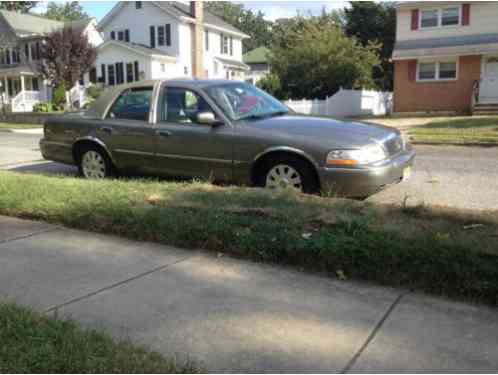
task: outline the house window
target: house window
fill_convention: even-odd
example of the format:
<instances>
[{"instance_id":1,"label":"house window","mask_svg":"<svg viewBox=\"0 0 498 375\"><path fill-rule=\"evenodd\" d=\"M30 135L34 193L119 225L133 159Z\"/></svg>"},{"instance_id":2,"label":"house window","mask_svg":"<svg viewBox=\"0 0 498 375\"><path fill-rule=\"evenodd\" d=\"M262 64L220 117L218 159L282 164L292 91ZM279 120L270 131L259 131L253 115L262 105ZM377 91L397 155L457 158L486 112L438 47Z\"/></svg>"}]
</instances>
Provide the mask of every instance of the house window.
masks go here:
<instances>
[{"instance_id":1,"label":"house window","mask_svg":"<svg viewBox=\"0 0 498 375\"><path fill-rule=\"evenodd\" d=\"M118 34L118 39L119 41L123 41L124 39L124 33L123 31L119 31Z\"/></svg>"},{"instance_id":2,"label":"house window","mask_svg":"<svg viewBox=\"0 0 498 375\"><path fill-rule=\"evenodd\" d=\"M160 46L164 46L165 44L165 27L163 26L159 26L158 29L158 45Z\"/></svg>"},{"instance_id":3,"label":"house window","mask_svg":"<svg viewBox=\"0 0 498 375\"><path fill-rule=\"evenodd\" d=\"M101 64L101 72L100 83L101 81L104 85L106 82L106 66L105 64Z\"/></svg>"},{"instance_id":4,"label":"house window","mask_svg":"<svg viewBox=\"0 0 498 375\"><path fill-rule=\"evenodd\" d=\"M459 25L461 16L461 10L460 6L455 6L446 8L436 9L422 10L420 20L420 28L422 29L426 28L445 27Z\"/></svg>"},{"instance_id":5,"label":"house window","mask_svg":"<svg viewBox=\"0 0 498 375\"><path fill-rule=\"evenodd\" d=\"M32 80L32 90L35 91L39 91L39 84L38 79L37 77L33 77Z\"/></svg>"},{"instance_id":6,"label":"house window","mask_svg":"<svg viewBox=\"0 0 498 375\"><path fill-rule=\"evenodd\" d=\"M130 42L130 34L129 29L126 29L125 32L125 40L126 42Z\"/></svg>"},{"instance_id":7,"label":"house window","mask_svg":"<svg viewBox=\"0 0 498 375\"><path fill-rule=\"evenodd\" d=\"M165 25L166 35L166 46L171 46L171 24L167 24Z\"/></svg>"},{"instance_id":8,"label":"house window","mask_svg":"<svg viewBox=\"0 0 498 375\"><path fill-rule=\"evenodd\" d=\"M89 81L94 84L97 82L97 71L95 67L91 69L89 73Z\"/></svg>"},{"instance_id":9,"label":"house window","mask_svg":"<svg viewBox=\"0 0 498 375\"><path fill-rule=\"evenodd\" d=\"M128 83L131 82L133 82L134 78L133 73L133 63L127 63L126 66L126 78Z\"/></svg>"},{"instance_id":10,"label":"house window","mask_svg":"<svg viewBox=\"0 0 498 375\"><path fill-rule=\"evenodd\" d=\"M459 25L460 21L460 8L458 7L454 7L450 8L446 8L442 10L441 22L442 26L444 26Z\"/></svg>"},{"instance_id":11,"label":"house window","mask_svg":"<svg viewBox=\"0 0 498 375\"><path fill-rule=\"evenodd\" d=\"M457 61L431 61L429 62L418 62L417 67L417 81L453 80L457 79Z\"/></svg>"},{"instance_id":12,"label":"house window","mask_svg":"<svg viewBox=\"0 0 498 375\"><path fill-rule=\"evenodd\" d=\"M134 73L135 81L139 81L140 80L139 71L139 63L140 62L136 61L134 63Z\"/></svg>"},{"instance_id":13,"label":"house window","mask_svg":"<svg viewBox=\"0 0 498 375\"><path fill-rule=\"evenodd\" d=\"M33 42L30 46L31 58L32 60L36 60L37 59L36 52L36 47L34 43Z\"/></svg>"},{"instance_id":14,"label":"house window","mask_svg":"<svg viewBox=\"0 0 498 375\"><path fill-rule=\"evenodd\" d=\"M36 42L35 45L36 54L35 57L36 55L36 60L40 59L41 55L40 43L38 42Z\"/></svg>"},{"instance_id":15,"label":"house window","mask_svg":"<svg viewBox=\"0 0 498 375\"><path fill-rule=\"evenodd\" d=\"M204 33L205 39L205 50L208 51L209 51L209 31L207 30L206 29Z\"/></svg>"},{"instance_id":16,"label":"house window","mask_svg":"<svg viewBox=\"0 0 498 375\"><path fill-rule=\"evenodd\" d=\"M111 31L110 35L111 39L115 40L116 39L115 32L116 31Z\"/></svg>"},{"instance_id":17,"label":"house window","mask_svg":"<svg viewBox=\"0 0 498 375\"><path fill-rule=\"evenodd\" d=\"M141 9L142 7L142 2L140 1L136 1L135 4L136 9Z\"/></svg>"},{"instance_id":18,"label":"house window","mask_svg":"<svg viewBox=\"0 0 498 375\"><path fill-rule=\"evenodd\" d=\"M107 66L108 70L108 82L110 86L115 85L115 78L114 65L109 65Z\"/></svg>"},{"instance_id":19,"label":"house window","mask_svg":"<svg viewBox=\"0 0 498 375\"><path fill-rule=\"evenodd\" d=\"M156 43L155 36L155 26L150 26L150 46L151 48L155 48Z\"/></svg>"},{"instance_id":20,"label":"house window","mask_svg":"<svg viewBox=\"0 0 498 375\"><path fill-rule=\"evenodd\" d=\"M116 83L118 84L120 84L124 83L124 64L121 62L117 63L116 64Z\"/></svg>"},{"instance_id":21,"label":"house window","mask_svg":"<svg viewBox=\"0 0 498 375\"><path fill-rule=\"evenodd\" d=\"M220 34L221 42L221 51L220 49L221 54L228 54L229 50L229 39L227 36L221 35Z\"/></svg>"},{"instance_id":22,"label":"house window","mask_svg":"<svg viewBox=\"0 0 498 375\"><path fill-rule=\"evenodd\" d=\"M31 60L29 59L30 55L30 51L29 44L25 44L25 52L24 50L25 56L25 60L27 61Z\"/></svg>"}]
</instances>

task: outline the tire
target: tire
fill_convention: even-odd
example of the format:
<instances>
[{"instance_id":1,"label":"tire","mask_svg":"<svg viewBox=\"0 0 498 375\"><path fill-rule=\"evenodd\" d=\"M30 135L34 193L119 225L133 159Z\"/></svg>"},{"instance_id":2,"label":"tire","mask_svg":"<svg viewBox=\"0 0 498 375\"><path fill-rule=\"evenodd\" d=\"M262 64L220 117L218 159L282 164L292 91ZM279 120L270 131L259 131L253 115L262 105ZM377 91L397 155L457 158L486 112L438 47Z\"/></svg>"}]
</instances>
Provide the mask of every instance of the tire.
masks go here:
<instances>
[{"instance_id":1,"label":"tire","mask_svg":"<svg viewBox=\"0 0 498 375\"><path fill-rule=\"evenodd\" d=\"M115 169L112 162L106 152L97 146L89 145L84 147L79 151L78 164L79 174L83 177L89 179L99 179L115 176Z\"/></svg>"},{"instance_id":2,"label":"tire","mask_svg":"<svg viewBox=\"0 0 498 375\"><path fill-rule=\"evenodd\" d=\"M290 155L270 157L262 163L256 177L256 185L260 187L282 189L292 187L304 193L312 194L319 192L319 183L315 172L312 166L307 162L301 158Z\"/></svg>"}]
</instances>

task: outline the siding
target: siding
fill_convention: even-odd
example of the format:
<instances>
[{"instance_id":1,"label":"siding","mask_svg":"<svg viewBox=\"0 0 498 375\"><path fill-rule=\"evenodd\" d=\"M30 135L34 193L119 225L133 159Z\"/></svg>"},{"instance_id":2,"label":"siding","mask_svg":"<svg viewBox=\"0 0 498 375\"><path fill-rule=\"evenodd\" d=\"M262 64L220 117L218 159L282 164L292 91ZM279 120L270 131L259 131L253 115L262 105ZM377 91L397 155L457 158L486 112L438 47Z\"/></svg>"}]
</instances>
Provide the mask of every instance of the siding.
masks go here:
<instances>
[{"instance_id":1,"label":"siding","mask_svg":"<svg viewBox=\"0 0 498 375\"><path fill-rule=\"evenodd\" d=\"M397 29L396 34L399 41L404 40L425 39L443 37L470 35L492 33L498 33L498 2L469 2L471 4L470 13L470 24L467 26L459 26L433 29L411 30L411 8L406 8L398 9L397 14ZM440 3L433 2L422 7L418 6L417 9L434 8L438 7L442 4L449 5L461 4L465 2L453 3Z\"/></svg>"}]
</instances>

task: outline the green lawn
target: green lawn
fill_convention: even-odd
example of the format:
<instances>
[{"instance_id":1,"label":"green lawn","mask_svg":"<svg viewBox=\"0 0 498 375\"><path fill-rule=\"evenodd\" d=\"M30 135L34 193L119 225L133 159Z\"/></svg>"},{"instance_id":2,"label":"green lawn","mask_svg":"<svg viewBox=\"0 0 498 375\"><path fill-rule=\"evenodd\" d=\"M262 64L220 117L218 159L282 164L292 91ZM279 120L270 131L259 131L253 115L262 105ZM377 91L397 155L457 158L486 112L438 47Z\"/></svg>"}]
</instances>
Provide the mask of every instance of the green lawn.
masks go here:
<instances>
[{"instance_id":1,"label":"green lawn","mask_svg":"<svg viewBox=\"0 0 498 375\"><path fill-rule=\"evenodd\" d=\"M190 373L198 371L190 364L180 365L171 359L167 359L157 353L135 345L128 341L115 341L107 334L93 330L82 329L75 321L53 319L24 308L12 304L0 302L0 373Z\"/></svg>"},{"instance_id":2,"label":"green lawn","mask_svg":"<svg viewBox=\"0 0 498 375\"><path fill-rule=\"evenodd\" d=\"M448 118L435 119L427 124L411 128L408 133L413 140L418 142L465 143L475 143L498 144L498 116L474 117L454 119Z\"/></svg>"},{"instance_id":3,"label":"green lawn","mask_svg":"<svg viewBox=\"0 0 498 375\"><path fill-rule=\"evenodd\" d=\"M0 171L0 214L58 223L71 227L190 248L201 248L263 262L293 265L311 272L320 272L334 277L370 280L383 285L402 286L432 293L498 305L498 214L429 209L425 207L404 208L400 207L383 207L352 201L301 195L291 191L277 193L259 189L220 187L205 183L185 183L132 179L92 181L77 178L21 174L12 172ZM482 224L469 230L469 224Z\"/></svg>"},{"instance_id":4,"label":"green lawn","mask_svg":"<svg viewBox=\"0 0 498 375\"><path fill-rule=\"evenodd\" d=\"M0 129L28 129L37 128L41 128L44 126L41 124L20 124L8 123L4 123L0 122Z\"/></svg>"}]
</instances>

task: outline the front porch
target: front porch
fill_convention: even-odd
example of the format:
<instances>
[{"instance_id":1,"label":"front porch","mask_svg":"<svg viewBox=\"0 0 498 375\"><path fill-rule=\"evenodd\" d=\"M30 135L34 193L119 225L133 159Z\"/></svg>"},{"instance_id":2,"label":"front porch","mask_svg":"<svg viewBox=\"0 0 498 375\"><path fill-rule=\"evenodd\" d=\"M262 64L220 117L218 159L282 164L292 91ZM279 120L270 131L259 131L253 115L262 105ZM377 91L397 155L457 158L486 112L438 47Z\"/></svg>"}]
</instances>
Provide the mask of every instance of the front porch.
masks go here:
<instances>
[{"instance_id":1,"label":"front porch","mask_svg":"<svg viewBox=\"0 0 498 375\"><path fill-rule=\"evenodd\" d=\"M32 112L34 104L45 101L48 101L51 96L51 90L36 73L30 66L16 66L18 67L0 69L0 107L3 112Z\"/></svg>"}]
</instances>

